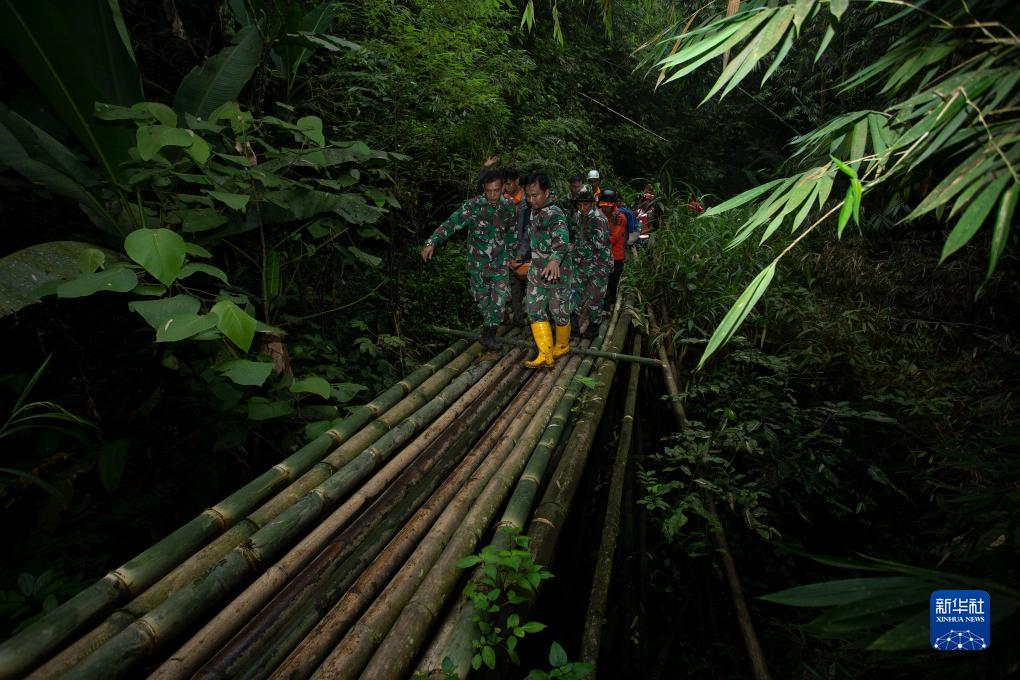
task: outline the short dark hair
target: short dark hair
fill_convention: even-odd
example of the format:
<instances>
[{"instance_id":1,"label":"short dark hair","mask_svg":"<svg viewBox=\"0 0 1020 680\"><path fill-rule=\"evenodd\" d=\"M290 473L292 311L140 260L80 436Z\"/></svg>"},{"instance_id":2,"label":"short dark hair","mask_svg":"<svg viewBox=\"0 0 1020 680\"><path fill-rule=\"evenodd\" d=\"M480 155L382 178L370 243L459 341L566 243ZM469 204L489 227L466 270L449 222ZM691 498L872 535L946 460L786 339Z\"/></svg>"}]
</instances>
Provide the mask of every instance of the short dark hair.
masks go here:
<instances>
[{"instance_id":1,"label":"short dark hair","mask_svg":"<svg viewBox=\"0 0 1020 680\"><path fill-rule=\"evenodd\" d=\"M532 184L538 184L541 190L549 190L551 186L550 178L544 173L536 171L527 176L524 182L526 187Z\"/></svg>"},{"instance_id":2,"label":"short dark hair","mask_svg":"<svg viewBox=\"0 0 1020 680\"><path fill-rule=\"evenodd\" d=\"M497 181L503 182L503 176L500 171L493 169L485 169L479 177L479 186L482 187L487 184Z\"/></svg>"},{"instance_id":3,"label":"short dark hair","mask_svg":"<svg viewBox=\"0 0 1020 680\"><path fill-rule=\"evenodd\" d=\"M569 177L568 183L572 184L576 182L584 183L584 176L575 174Z\"/></svg>"},{"instance_id":4,"label":"short dark hair","mask_svg":"<svg viewBox=\"0 0 1020 680\"><path fill-rule=\"evenodd\" d=\"M521 173L518 169L509 167L502 170L502 179L505 181L515 180L519 180L521 176Z\"/></svg>"}]
</instances>

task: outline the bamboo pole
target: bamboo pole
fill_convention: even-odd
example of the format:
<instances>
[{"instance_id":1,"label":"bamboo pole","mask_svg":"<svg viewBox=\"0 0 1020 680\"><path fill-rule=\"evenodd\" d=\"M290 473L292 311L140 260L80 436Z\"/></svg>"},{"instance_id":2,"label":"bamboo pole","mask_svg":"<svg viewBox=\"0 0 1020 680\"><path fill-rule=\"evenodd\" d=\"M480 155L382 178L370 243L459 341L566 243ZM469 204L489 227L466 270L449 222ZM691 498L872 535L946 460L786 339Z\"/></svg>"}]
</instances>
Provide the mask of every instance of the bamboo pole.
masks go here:
<instances>
[{"instance_id":1,"label":"bamboo pole","mask_svg":"<svg viewBox=\"0 0 1020 680\"><path fill-rule=\"evenodd\" d=\"M44 616L21 632L0 645L0 680L23 675L86 624L108 611L122 600L139 594L177 566L214 536L223 532L267 498L307 470L333 446L339 445L458 355L468 348L468 342L458 341L381 394L368 404L355 410L350 416L191 521ZM82 646L91 650L96 643ZM44 677L54 675L49 671Z\"/></svg>"},{"instance_id":2,"label":"bamboo pole","mask_svg":"<svg viewBox=\"0 0 1020 680\"><path fill-rule=\"evenodd\" d=\"M571 352L584 356L589 356L629 363L635 363L659 367L661 360L649 357L639 357L632 355L609 351L590 349L572 345ZM466 339L474 339L480 336L474 333L433 325L426 327L432 331ZM496 337L495 342L508 346L527 348L533 348L535 344L526 340L503 337Z\"/></svg>"},{"instance_id":3,"label":"bamboo pole","mask_svg":"<svg viewBox=\"0 0 1020 680\"><path fill-rule=\"evenodd\" d=\"M370 561L376 560L368 570L379 574L375 588L380 588L387 576L399 567L455 496L477 478L488 479L511 450L535 412L545 400L558 376L558 370L531 377L529 388L521 393L508 411L518 416L506 419L505 428L493 427L476 445L463 463L428 501L408 522L393 531L375 535L366 540L370 547L347 560L337 573L345 576L331 584L329 590L319 601L334 605L343 596L349 598L344 605L349 605L351 597L345 594L356 578L361 579L352 591L360 592L365 605L370 594L366 591L373 587L370 574L362 574ZM284 664L273 673L273 678L308 677L336 644L363 608L348 609L337 604L315 629L294 650ZM385 545L387 554L374 560Z\"/></svg>"},{"instance_id":4,"label":"bamboo pole","mask_svg":"<svg viewBox=\"0 0 1020 680\"><path fill-rule=\"evenodd\" d=\"M712 494L705 491L703 495L706 509L716 528L710 532L723 563L724 571L736 612L739 626L746 649L751 662L753 675L756 680L769 680L770 676L742 588L737 570L720 521ZM661 365L668 393L670 397L678 429L685 429L687 420L680 398L679 388L670 362L664 360ZM656 332L658 331L653 310L649 309L649 317ZM660 345L660 356L664 356L665 349Z\"/></svg>"},{"instance_id":5,"label":"bamboo pole","mask_svg":"<svg viewBox=\"0 0 1020 680\"><path fill-rule=\"evenodd\" d=\"M330 575L328 569L339 565L338 550L354 548L352 538L346 531L344 540L332 542L332 549L323 551L330 539L346 526L370 500L385 490L385 496L371 506L358 520L362 527L371 527L384 513L399 502L408 508L407 515L420 505L458 462L470 445L512 397L522 382L523 372L517 351L505 357L412 442L405 447L362 487L296 546L222 610L150 677L157 678L183 677L191 674L215 651L217 656L204 666L200 674L209 676L246 674L242 669L254 665L269 670L271 662L261 663L263 644L278 646L283 639L275 632L287 623L289 613L310 600L314 605L314 587ZM243 626L243 630L222 649L216 650ZM429 474L436 464L443 473L439 476ZM485 394L498 384L494 398ZM316 567L301 571L314 559ZM276 664L291 650L286 647ZM275 595L273 602L267 608L261 609Z\"/></svg>"},{"instance_id":6,"label":"bamboo pole","mask_svg":"<svg viewBox=\"0 0 1020 680\"><path fill-rule=\"evenodd\" d=\"M313 621L314 631L307 635L273 674L273 678L308 677L326 656L368 602L373 587L380 588L388 575L404 561L453 498L478 477L488 478L525 430L528 422L551 389L557 376L556 371L532 377L528 388L522 392L508 410L512 417L502 419L501 427L493 426L471 451L458 468L408 521L405 515L398 516L390 529L376 525L357 553L350 556L335 570L336 576L316 602L319 609L333 607L316 627L321 615L315 614ZM351 599L359 597L364 605L351 607ZM379 577L373 581L373 571ZM350 588L356 578L359 583Z\"/></svg>"},{"instance_id":7,"label":"bamboo pole","mask_svg":"<svg viewBox=\"0 0 1020 680\"><path fill-rule=\"evenodd\" d=\"M449 658L453 661L455 670L461 677L466 677L471 671L470 660L473 654L472 641L478 638L477 626L474 620L475 609L469 599L461 598L444 620L418 665L418 671L427 675L441 668L444 659ZM512 528L523 529L546 468L548 456L542 454L536 449L518 483L496 528ZM614 314L608 324L603 324L593 345L602 345L606 336L611 337L618 321L618 314ZM585 376L590 372L594 359L589 356L583 360L575 376ZM491 544L499 548L506 548L509 544L506 533L497 532ZM577 381L571 381L571 406L581 384ZM481 577L482 569L477 567L470 578L477 580ZM544 435L541 442L555 445L556 441ZM550 424L545 432L554 426Z\"/></svg>"},{"instance_id":8,"label":"bamboo pole","mask_svg":"<svg viewBox=\"0 0 1020 680\"><path fill-rule=\"evenodd\" d=\"M497 471L487 480L478 476L450 503L414 553L391 579L372 574L375 588L390 580L385 588L319 668L313 677L328 678L352 678L361 672L377 645L412 595L427 572L444 553L448 543L457 545L458 558L472 549L523 468L530 453L536 446L573 370L580 361L578 356L569 360L561 373L556 386L529 425L521 441L517 443ZM349 594L353 604L363 590L356 583ZM375 563L386 564L382 557ZM343 609L344 599L338 606Z\"/></svg>"},{"instance_id":9,"label":"bamboo pole","mask_svg":"<svg viewBox=\"0 0 1020 680\"><path fill-rule=\"evenodd\" d=\"M402 421L344 467L317 486L227 555L208 571L123 630L65 674L70 678L120 677L199 619L235 588L277 554L323 512L333 506L401 443L434 418L493 365L487 361L476 364L447 386L433 399Z\"/></svg>"},{"instance_id":10,"label":"bamboo pole","mask_svg":"<svg viewBox=\"0 0 1020 680\"><path fill-rule=\"evenodd\" d=\"M596 373L597 385L595 398L589 400L578 416L572 437L543 496L532 518L527 532L531 539L529 548L536 563L545 566L551 564L556 542L578 486L606 399L611 388L617 365L614 361L602 361ZM618 322L610 344L614 351L623 345L629 326L629 317Z\"/></svg>"},{"instance_id":11,"label":"bamboo pole","mask_svg":"<svg viewBox=\"0 0 1020 680\"><path fill-rule=\"evenodd\" d=\"M591 679L594 680L597 674L601 634L605 619L605 612L620 526L621 505L631 446L637 390L641 367L632 364L630 372L624 406L624 412L611 481L603 532L582 640L581 661L592 665ZM642 348L641 335L635 335L632 354L640 355Z\"/></svg>"},{"instance_id":12,"label":"bamboo pole","mask_svg":"<svg viewBox=\"0 0 1020 680\"><path fill-rule=\"evenodd\" d=\"M476 530L478 537L473 536L472 530L460 529L418 588L415 594L404 608L373 656L362 675L372 678L400 678L409 670L429 629L462 575L454 563L474 550L479 536L487 530L487 523ZM576 399L582 387L580 382L573 380L556 408L514 489L498 527L521 527L526 520L541 485L550 458L560 440ZM573 376L585 377L595 359L587 355ZM500 532L492 543L505 547L507 535ZM470 651L469 646L465 662L457 671L464 674L469 667Z\"/></svg>"}]
</instances>

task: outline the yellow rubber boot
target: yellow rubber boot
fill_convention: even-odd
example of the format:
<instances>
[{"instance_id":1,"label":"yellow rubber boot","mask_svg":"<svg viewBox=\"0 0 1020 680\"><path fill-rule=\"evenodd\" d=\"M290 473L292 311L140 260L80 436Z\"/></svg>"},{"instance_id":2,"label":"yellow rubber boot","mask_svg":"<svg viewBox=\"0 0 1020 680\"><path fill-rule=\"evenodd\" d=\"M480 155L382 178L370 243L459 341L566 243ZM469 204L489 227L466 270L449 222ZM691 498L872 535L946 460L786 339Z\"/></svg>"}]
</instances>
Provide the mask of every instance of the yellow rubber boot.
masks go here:
<instances>
[{"instance_id":1,"label":"yellow rubber boot","mask_svg":"<svg viewBox=\"0 0 1020 680\"><path fill-rule=\"evenodd\" d=\"M525 367L534 369L542 367L551 368L554 363L552 352L553 339L551 325L548 321L532 322L531 328L537 349L537 354L535 358L524 362Z\"/></svg>"},{"instance_id":2,"label":"yellow rubber boot","mask_svg":"<svg viewBox=\"0 0 1020 680\"><path fill-rule=\"evenodd\" d=\"M556 326L555 333L555 343L552 349L552 355L554 359L569 353L571 348L569 343L571 332L571 325L569 321L565 326Z\"/></svg>"}]
</instances>

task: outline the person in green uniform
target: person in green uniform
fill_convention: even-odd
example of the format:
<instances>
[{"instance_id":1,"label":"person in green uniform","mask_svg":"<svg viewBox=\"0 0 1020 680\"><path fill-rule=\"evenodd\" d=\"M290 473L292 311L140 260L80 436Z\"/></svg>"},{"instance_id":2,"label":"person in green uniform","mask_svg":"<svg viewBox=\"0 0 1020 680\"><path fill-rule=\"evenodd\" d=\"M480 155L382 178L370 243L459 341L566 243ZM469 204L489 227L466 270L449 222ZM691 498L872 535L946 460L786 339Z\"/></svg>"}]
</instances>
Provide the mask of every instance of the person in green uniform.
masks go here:
<instances>
[{"instance_id":1,"label":"person in green uniform","mask_svg":"<svg viewBox=\"0 0 1020 680\"><path fill-rule=\"evenodd\" d=\"M550 203L551 184L548 176L542 173L534 173L526 179L525 194L531 209L529 228L531 255L528 273L525 305L537 349L537 357L523 364L528 368L552 367L555 358L569 352L570 324L570 273L569 232L565 215L559 206ZM549 317L556 324L555 345Z\"/></svg>"},{"instance_id":2,"label":"person in green uniform","mask_svg":"<svg viewBox=\"0 0 1020 680\"><path fill-rule=\"evenodd\" d=\"M481 177L483 194L468 200L435 230L421 251L422 260L427 262L432 258L435 248L461 229L468 229L467 267L471 292L483 320L482 344L486 347L494 350L496 331L503 318L505 308L510 296L506 235L507 229L513 229L515 213L513 203L502 195L503 187L502 174L494 170L486 170Z\"/></svg>"},{"instance_id":3,"label":"person in green uniform","mask_svg":"<svg viewBox=\"0 0 1020 680\"><path fill-rule=\"evenodd\" d=\"M596 336L602 315L608 280L613 264L608 231L608 221L604 214L595 208L595 197L590 187L586 186L578 193L570 231L572 272L572 325L579 326L582 319L587 318L589 323L582 337L591 339Z\"/></svg>"}]
</instances>

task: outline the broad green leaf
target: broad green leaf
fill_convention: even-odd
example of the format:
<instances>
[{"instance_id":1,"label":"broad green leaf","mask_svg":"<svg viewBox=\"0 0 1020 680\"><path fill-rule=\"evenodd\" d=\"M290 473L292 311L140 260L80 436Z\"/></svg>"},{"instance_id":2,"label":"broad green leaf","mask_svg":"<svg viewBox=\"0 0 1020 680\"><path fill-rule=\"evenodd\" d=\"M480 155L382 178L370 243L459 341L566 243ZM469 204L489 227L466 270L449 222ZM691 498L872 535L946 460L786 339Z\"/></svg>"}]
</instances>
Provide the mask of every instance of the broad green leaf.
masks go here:
<instances>
[{"instance_id":1,"label":"broad green leaf","mask_svg":"<svg viewBox=\"0 0 1020 680\"><path fill-rule=\"evenodd\" d=\"M716 350L728 341L746 318L757 302L767 289L775 273L776 262L772 262L760 272L740 296L725 316L710 338L699 362L698 366L699 370Z\"/></svg>"},{"instance_id":2,"label":"broad green leaf","mask_svg":"<svg viewBox=\"0 0 1020 680\"><path fill-rule=\"evenodd\" d=\"M290 401L272 401L266 398L257 396L251 398L248 402L248 418L252 420L261 421L286 416L293 413L293 407Z\"/></svg>"},{"instance_id":3,"label":"broad green leaf","mask_svg":"<svg viewBox=\"0 0 1020 680\"><path fill-rule=\"evenodd\" d=\"M124 246L128 256L156 278L162 284L168 286L177 278L185 259L185 242L179 234L168 229L161 228L157 229L140 229L130 233L125 239Z\"/></svg>"},{"instance_id":4,"label":"broad green leaf","mask_svg":"<svg viewBox=\"0 0 1020 680\"><path fill-rule=\"evenodd\" d=\"M191 233L212 230L228 222L228 218L212 208L196 208L192 209L180 209L175 214L180 218L182 231Z\"/></svg>"},{"instance_id":5,"label":"broad green leaf","mask_svg":"<svg viewBox=\"0 0 1020 680\"><path fill-rule=\"evenodd\" d=\"M223 334L242 350L247 352L250 348L257 325L257 321L241 309L233 302L226 299L215 304L210 313L219 319L216 326Z\"/></svg>"},{"instance_id":6,"label":"broad green leaf","mask_svg":"<svg viewBox=\"0 0 1020 680\"><path fill-rule=\"evenodd\" d=\"M325 399L329 399L331 395L331 387L329 382L322 378L317 376L310 376L302 379L296 380L290 385L289 390L293 393L312 393Z\"/></svg>"},{"instance_id":7,"label":"broad green leaf","mask_svg":"<svg viewBox=\"0 0 1020 680\"><path fill-rule=\"evenodd\" d=\"M178 121L178 115L168 106L158 102L140 102L133 105L132 109L142 111L159 121L162 125L170 127L177 127Z\"/></svg>"},{"instance_id":8,"label":"broad green leaf","mask_svg":"<svg viewBox=\"0 0 1020 680\"><path fill-rule=\"evenodd\" d=\"M323 133L323 127L321 119L316 116L305 116L298 120L296 126L301 133L320 147L325 146L325 141Z\"/></svg>"},{"instance_id":9,"label":"broad green leaf","mask_svg":"<svg viewBox=\"0 0 1020 680\"><path fill-rule=\"evenodd\" d=\"M116 36L117 30L111 5L103 2L62 3L59 7L53 3L34 0L6 0L0 4L0 40L59 116L71 129L110 179L120 180L119 166L130 159L131 131L125 127L105 125L93 117L93 108L98 100L128 105L142 99L138 74L120 40L105 40L104 36Z\"/></svg>"},{"instance_id":10,"label":"broad green leaf","mask_svg":"<svg viewBox=\"0 0 1020 680\"><path fill-rule=\"evenodd\" d=\"M174 342L184 340L209 331L216 327L218 319L216 315L212 314L200 315L192 313L181 313L167 319L156 328L156 342Z\"/></svg>"},{"instance_id":11,"label":"broad green leaf","mask_svg":"<svg viewBox=\"0 0 1020 680\"><path fill-rule=\"evenodd\" d=\"M262 386L274 370L274 364L267 362L259 362L241 359L235 359L221 364L216 367L217 371L236 384L247 386Z\"/></svg>"},{"instance_id":12,"label":"broad green leaf","mask_svg":"<svg viewBox=\"0 0 1020 680\"><path fill-rule=\"evenodd\" d=\"M195 68L182 80L174 99L174 107L177 111L190 113L200 118L205 118L215 122L210 116L219 106L237 99L259 64L263 45L258 28L252 24L243 28L235 37L236 44L223 49L201 66Z\"/></svg>"},{"instance_id":13,"label":"broad green leaf","mask_svg":"<svg viewBox=\"0 0 1020 680\"><path fill-rule=\"evenodd\" d=\"M994 273L999 259L1008 240L1012 222L1012 218L1017 204L1018 194L1020 194L1020 186L1014 183L1002 193L997 211L990 249L989 265L987 274L988 278Z\"/></svg>"},{"instance_id":14,"label":"broad green leaf","mask_svg":"<svg viewBox=\"0 0 1020 680\"><path fill-rule=\"evenodd\" d=\"M997 201L999 201L1007 182L1011 180L1010 175L1002 175L991 183L972 201L948 236L940 258L940 263L953 253L970 241L985 220Z\"/></svg>"},{"instance_id":15,"label":"broad green leaf","mask_svg":"<svg viewBox=\"0 0 1020 680\"><path fill-rule=\"evenodd\" d=\"M192 133L194 135L191 146L187 147L187 152L198 164L203 165L209 160L211 153L211 149L208 143L201 137Z\"/></svg>"},{"instance_id":16,"label":"broad green leaf","mask_svg":"<svg viewBox=\"0 0 1020 680\"><path fill-rule=\"evenodd\" d=\"M361 392L367 390L367 387L359 384L347 383L340 383L332 386L331 396L334 400L343 403L348 402Z\"/></svg>"},{"instance_id":17,"label":"broad green leaf","mask_svg":"<svg viewBox=\"0 0 1020 680\"><path fill-rule=\"evenodd\" d=\"M247 194L240 194L218 191L209 191L208 194L214 198L222 202L229 207L235 210L244 211L251 197Z\"/></svg>"},{"instance_id":18,"label":"broad green leaf","mask_svg":"<svg viewBox=\"0 0 1020 680\"><path fill-rule=\"evenodd\" d=\"M149 301L133 301L128 304L129 309L141 315L150 326L157 329L170 318L186 315L197 315L200 308L200 300L187 295L178 295L167 298Z\"/></svg>"},{"instance_id":19,"label":"broad green leaf","mask_svg":"<svg viewBox=\"0 0 1020 680\"><path fill-rule=\"evenodd\" d=\"M557 642L553 642L551 645L548 659L550 664L554 668L559 668L566 665L569 660L564 648Z\"/></svg>"},{"instance_id":20,"label":"broad green leaf","mask_svg":"<svg viewBox=\"0 0 1020 680\"><path fill-rule=\"evenodd\" d=\"M82 273L93 273L104 266L106 258L105 254L101 249L90 247L82 251L78 259L79 265Z\"/></svg>"},{"instance_id":21,"label":"broad green leaf","mask_svg":"<svg viewBox=\"0 0 1020 680\"><path fill-rule=\"evenodd\" d=\"M147 161L153 159L165 146L190 147L194 138L194 133L185 129L160 125L146 125L138 128L136 132L136 142L139 155L141 159Z\"/></svg>"},{"instance_id":22,"label":"broad green leaf","mask_svg":"<svg viewBox=\"0 0 1020 680\"><path fill-rule=\"evenodd\" d=\"M81 275L58 286L56 295L61 298L75 298L88 296L98 292L130 292L138 283L138 278L134 271L126 267L120 266L108 268L99 272Z\"/></svg>"},{"instance_id":23,"label":"broad green leaf","mask_svg":"<svg viewBox=\"0 0 1020 680\"><path fill-rule=\"evenodd\" d=\"M186 253L194 257L199 257L208 258L213 257L211 253L203 247L197 244L191 243L186 243L185 245Z\"/></svg>"},{"instance_id":24,"label":"broad green leaf","mask_svg":"<svg viewBox=\"0 0 1020 680\"><path fill-rule=\"evenodd\" d=\"M178 279L183 279L197 273L202 273L218 279L225 284L229 284L228 278L225 272L219 268L214 266L200 263L188 263L183 266L179 274Z\"/></svg>"},{"instance_id":25,"label":"broad green leaf","mask_svg":"<svg viewBox=\"0 0 1020 680\"><path fill-rule=\"evenodd\" d=\"M349 246L348 249L358 260L371 267L379 267L382 263L382 258L367 253L354 246Z\"/></svg>"},{"instance_id":26,"label":"broad green leaf","mask_svg":"<svg viewBox=\"0 0 1020 680\"><path fill-rule=\"evenodd\" d=\"M166 287L160 284L140 284L130 291L133 294L151 297L161 297L166 293L167 289Z\"/></svg>"},{"instance_id":27,"label":"broad green leaf","mask_svg":"<svg viewBox=\"0 0 1020 680\"><path fill-rule=\"evenodd\" d=\"M824 607L848 604L886 595L891 595L917 584L917 578L910 576L894 576L890 577L856 578L835 580L805 585L762 596L758 599L789 606L808 607Z\"/></svg>"}]
</instances>

